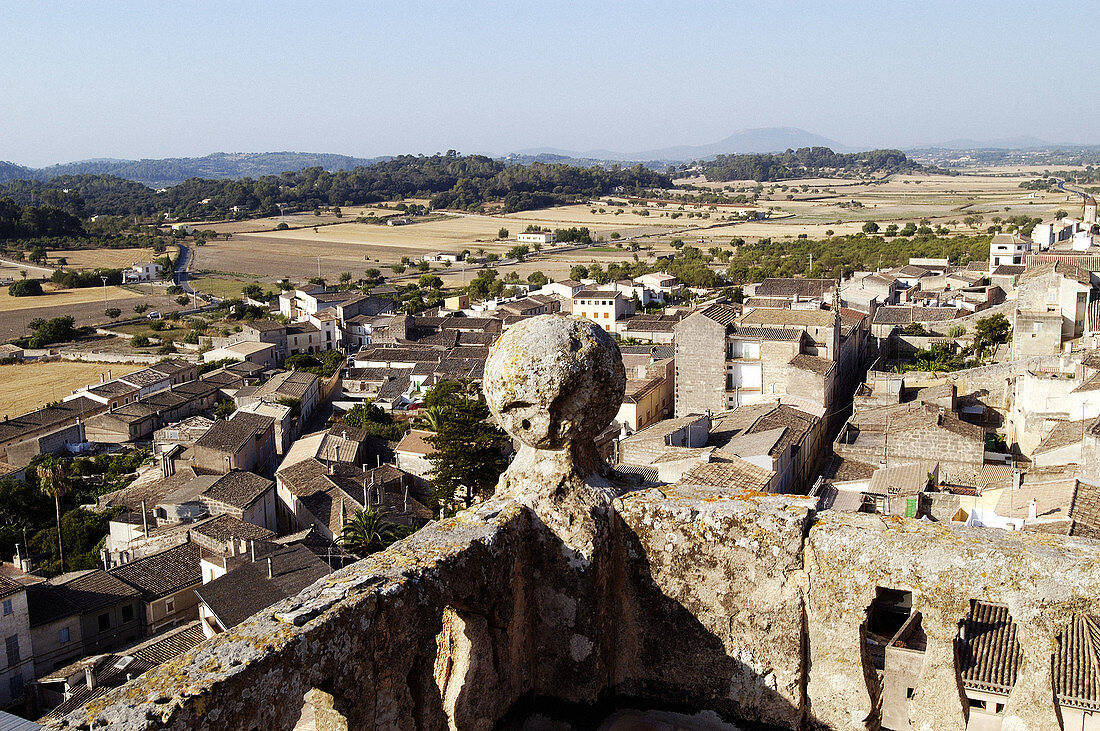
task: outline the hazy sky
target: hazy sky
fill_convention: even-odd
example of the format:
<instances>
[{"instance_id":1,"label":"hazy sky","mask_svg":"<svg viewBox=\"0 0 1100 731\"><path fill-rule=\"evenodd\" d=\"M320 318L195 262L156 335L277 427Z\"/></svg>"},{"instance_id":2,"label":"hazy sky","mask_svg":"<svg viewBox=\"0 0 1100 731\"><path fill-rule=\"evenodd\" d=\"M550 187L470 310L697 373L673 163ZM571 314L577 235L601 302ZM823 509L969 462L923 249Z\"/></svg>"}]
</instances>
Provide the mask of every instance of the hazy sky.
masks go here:
<instances>
[{"instance_id":1,"label":"hazy sky","mask_svg":"<svg viewBox=\"0 0 1100 731\"><path fill-rule=\"evenodd\" d=\"M714 142L744 127L797 126L853 146L900 146L965 137L989 139L1027 134L1056 142L1100 143L1100 96L1094 74L1074 72L1075 62L1092 66L1086 40L1076 39L1090 10L1080 2L897 2L720 2L439 2L114 2L56 3L39 0L0 0L0 159L34 166L93 157L157 157L201 155L216 151L317 151L363 156L453 150L496 153L541 146L629 151Z\"/></svg>"}]
</instances>

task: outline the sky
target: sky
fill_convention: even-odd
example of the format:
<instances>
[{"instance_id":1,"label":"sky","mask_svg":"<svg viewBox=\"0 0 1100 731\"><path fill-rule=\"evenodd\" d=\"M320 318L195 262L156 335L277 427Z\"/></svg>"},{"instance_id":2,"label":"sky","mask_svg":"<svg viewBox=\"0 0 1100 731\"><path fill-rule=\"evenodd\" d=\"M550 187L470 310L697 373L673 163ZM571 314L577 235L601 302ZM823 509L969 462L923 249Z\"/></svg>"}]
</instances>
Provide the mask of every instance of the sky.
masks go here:
<instances>
[{"instance_id":1,"label":"sky","mask_svg":"<svg viewBox=\"0 0 1100 731\"><path fill-rule=\"evenodd\" d=\"M1086 21L1084 4L1055 1L802 2L729 0L658 2L323 2L69 2L0 0L0 159L32 166L100 157L145 158L199 156L213 152L310 151L362 156L455 151L501 154L525 148L605 149L628 152L714 142L744 128L795 126L854 147L904 147L965 137L986 140L1028 135L1054 142L1100 143L1100 97L1094 75L1075 72L1074 27Z\"/></svg>"}]
</instances>

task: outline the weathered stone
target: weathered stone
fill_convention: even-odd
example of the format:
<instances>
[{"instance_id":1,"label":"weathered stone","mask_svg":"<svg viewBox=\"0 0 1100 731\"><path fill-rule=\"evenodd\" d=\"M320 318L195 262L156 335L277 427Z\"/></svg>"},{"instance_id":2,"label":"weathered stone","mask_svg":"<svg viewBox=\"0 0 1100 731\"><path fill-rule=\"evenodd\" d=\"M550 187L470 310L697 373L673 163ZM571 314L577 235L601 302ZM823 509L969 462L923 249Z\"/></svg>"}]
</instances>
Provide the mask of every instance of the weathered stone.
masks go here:
<instances>
[{"instance_id":1,"label":"weathered stone","mask_svg":"<svg viewBox=\"0 0 1100 731\"><path fill-rule=\"evenodd\" d=\"M625 389L625 371L617 345L607 333L587 320L556 315L547 315L527 319L510 328L491 349L485 367L484 389L488 406L506 431L522 444L518 454L500 480L496 494L528 505L553 532L584 561L592 560L597 535L606 535L609 502L624 489L611 481L609 468L597 455L593 441L618 412Z\"/></svg>"}]
</instances>

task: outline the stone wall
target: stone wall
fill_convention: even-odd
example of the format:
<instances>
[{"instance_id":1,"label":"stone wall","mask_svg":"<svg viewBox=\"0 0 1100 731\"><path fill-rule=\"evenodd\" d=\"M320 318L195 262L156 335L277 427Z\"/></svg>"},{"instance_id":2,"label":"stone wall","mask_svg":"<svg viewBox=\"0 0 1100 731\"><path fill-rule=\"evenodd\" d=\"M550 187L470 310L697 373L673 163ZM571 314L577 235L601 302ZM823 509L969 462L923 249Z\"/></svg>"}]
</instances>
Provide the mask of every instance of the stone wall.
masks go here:
<instances>
[{"instance_id":1,"label":"stone wall","mask_svg":"<svg viewBox=\"0 0 1100 731\"><path fill-rule=\"evenodd\" d=\"M696 313L675 325L675 416L680 417L695 413L726 410L726 327L701 314Z\"/></svg>"},{"instance_id":2,"label":"stone wall","mask_svg":"<svg viewBox=\"0 0 1100 731\"><path fill-rule=\"evenodd\" d=\"M862 627L877 586L912 591L930 640L911 710L915 728L964 729L966 714L953 657L953 636L972 599L1006 603L1018 625L1024 661L1004 719L1024 729L1056 729L1049 670L1058 635L1073 612L1100 612L1100 566L1093 560L1100 544L1079 539L978 529L861 514L812 513L807 499L725 494L694 488L635 491L616 502L610 549L598 567L600 591L588 596L563 580L573 553L529 509L497 498L424 531L380 554L349 567L50 726L54 728L292 729L308 697L320 728L485 729L519 708L630 697L635 703L713 710L725 716L787 728L862 729L875 726L876 684L862 659Z\"/></svg>"}]
</instances>

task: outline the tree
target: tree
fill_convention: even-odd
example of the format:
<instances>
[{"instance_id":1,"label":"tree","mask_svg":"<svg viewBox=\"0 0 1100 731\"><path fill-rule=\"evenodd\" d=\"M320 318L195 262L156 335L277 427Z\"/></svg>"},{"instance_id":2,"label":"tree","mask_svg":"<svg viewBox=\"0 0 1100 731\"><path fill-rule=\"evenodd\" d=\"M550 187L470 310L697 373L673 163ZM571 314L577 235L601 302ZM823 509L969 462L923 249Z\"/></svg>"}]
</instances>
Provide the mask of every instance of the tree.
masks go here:
<instances>
[{"instance_id":1,"label":"tree","mask_svg":"<svg viewBox=\"0 0 1100 731\"><path fill-rule=\"evenodd\" d=\"M538 287L543 287L548 283L548 279L544 273L540 271L535 271L528 275L527 280L530 283Z\"/></svg>"},{"instance_id":2,"label":"tree","mask_svg":"<svg viewBox=\"0 0 1100 731\"><path fill-rule=\"evenodd\" d=\"M54 500L56 509L58 550L62 572L64 572L64 555L62 543L61 514L60 503L62 498L70 492L71 484L64 462L53 456L49 456L42 460L36 468L40 490L47 496Z\"/></svg>"},{"instance_id":3,"label":"tree","mask_svg":"<svg viewBox=\"0 0 1100 731\"><path fill-rule=\"evenodd\" d=\"M148 310L148 305L143 303L134 306L133 311L138 314L142 314Z\"/></svg>"},{"instance_id":4,"label":"tree","mask_svg":"<svg viewBox=\"0 0 1100 731\"><path fill-rule=\"evenodd\" d=\"M258 283L250 283L242 287L242 295L247 298L259 300L264 297L264 290Z\"/></svg>"},{"instance_id":5,"label":"tree","mask_svg":"<svg viewBox=\"0 0 1100 731\"><path fill-rule=\"evenodd\" d=\"M136 348L149 347L151 343L149 337L143 334L133 335L130 341L130 346Z\"/></svg>"},{"instance_id":6,"label":"tree","mask_svg":"<svg viewBox=\"0 0 1100 731\"><path fill-rule=\"evenodd\" d=\"M40 296L44 294L41 280L37 279L22 279L12 283L8 288L8 293L10 297Z\"/></svg>"},{"instance_id":7,"label":"tree","mask_svg":"<svg viewBox=\"0 0 1100 731\"><path fill-rule=\"evenodd\" d=\"M993 345L1006 342L1011 332L1011 325L1008 319L1002 314L998 313L978 320L975 324L974 329L975 344L980 347L987 345Z\"/></svg>"},{"instance_id":8,"label":"tree","mask_svg":"<svg viewBox=\"0 0 1100 731\"><path fill-rule=\"evenodd\" d=\"M106 308L105 311L105 316L113 320L117 318L121 315L121 308Z\"/></svg>"},{"instance_id":9,"label":"tree","mask_svg":"<svg viewBox=\"0 0 1100 731\"><path fill-rule=\"evenodd\" d=\"M863 233L869 234L873 234L879 232L879 227L877 223L873 221L867 221L862 227Z\"/></svg>"},{"instance_id":10,"label":"tree","mask_svg":"<svg viewBox=\"0 0 1100 731\"><path fill-rule=\"evenodd\" d=\"M498 239L508 239L510 234L509 230L503 227L498 230Z\"/></svg>"},{"instance_id":11,"label":"tree","mask_svg":"<svg viewBox=\"0 0 1100 731\"><path fill-rule=\"evenodd\" d=\"M357 510L348 522L343 526L338 540L342 546L358 556L364 557L387 547L403 537L408 532L388 520L388 512L368 506L361 510Z\"/></svg>"},{"instance_id":12,"label":"tree","mask_svg":"<svg viewBox=\"0 0 1100 731\"><path fill-rule=\"evenodd\" d=\"M589 277L589 269L584 265L577 264L571 267L570 272L570 277L572 280L579 281Z\"/></svg>"},{"instance_id":13,"label":"tree","mask_svg":"<svg viewBox=\"0 0 1100 731\"><path fill-rule=\"evenodd\" d=\"M442 287L443 283L442 279L438 275L432 274L424 274L419 277L418 283L421 288L426 289L438 289Z\"/></svg>"},{"instance_id":14,"label":"tree","mask_svg":"<svg viewBox=\"0 0 1100 731\"><path fill-rule=\"evenodd\" d=\"M475 383L469 379L459 381L441 382L431 388L424 404L428 408L446 403L447 407L435 433L426 439L436 450L429 458L433 465L431 484L433 488L433 503L442 504L452 502L457 486L464 485L475 495L485 494L491 491L508 463L504 450L510 439L503 431L489 421L489 410Z\"/></svg>"},{"instance_id":15,"label":"tree","mask_svg":"<svg viewBox=\"0 0 1100 731\"><path fill-rule=\"evenodd\" d=\"M186 294L182 294L177 296L174 301L181 306L186 306L190 301L190 296Z\"/></svg>"}]
</instances>

